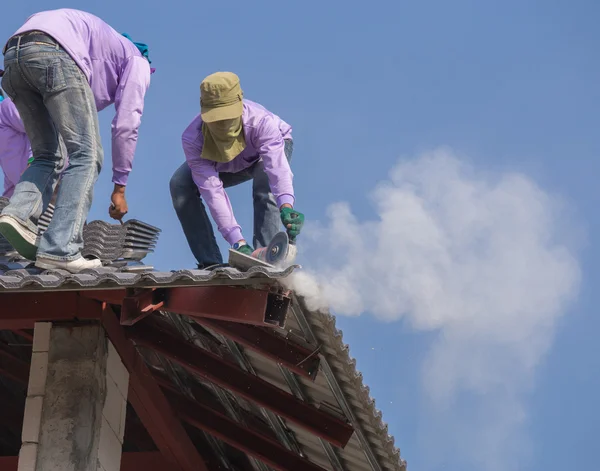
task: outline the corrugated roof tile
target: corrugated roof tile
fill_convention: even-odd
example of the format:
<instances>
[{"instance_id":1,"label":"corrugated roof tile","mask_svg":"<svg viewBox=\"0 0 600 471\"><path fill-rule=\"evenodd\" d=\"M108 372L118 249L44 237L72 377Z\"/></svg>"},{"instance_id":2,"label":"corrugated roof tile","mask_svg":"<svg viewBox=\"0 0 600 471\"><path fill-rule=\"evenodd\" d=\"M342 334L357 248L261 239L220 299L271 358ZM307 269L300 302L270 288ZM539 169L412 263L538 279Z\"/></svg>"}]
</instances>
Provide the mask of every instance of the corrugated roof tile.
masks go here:
<instances>
[{"instance_id":1,"label":"corrugated roof tile","mask_svg":"<svg viewBox=\"0 0 600 471\"><path fill-rule=\"evenodd\" d=\"M71 274L62 270L42 270L35 268L25 268L2 270L0 264L0 291L17 290L29 287L33 289L51 289L102 288L108 285L115 285L119 287L166 286L180 283L187 284L191 283L198 284L220 281L230 282L256 279L273 280L284 278L290 275L296 267L294 266L281 270L265 267L254 267L244 273L232 268L219 268L211 271L205 270L182 270L166 272L152 271L130 272L108 267L97 269L85 270L77 274Z\"/></svg>"}]
</instances>

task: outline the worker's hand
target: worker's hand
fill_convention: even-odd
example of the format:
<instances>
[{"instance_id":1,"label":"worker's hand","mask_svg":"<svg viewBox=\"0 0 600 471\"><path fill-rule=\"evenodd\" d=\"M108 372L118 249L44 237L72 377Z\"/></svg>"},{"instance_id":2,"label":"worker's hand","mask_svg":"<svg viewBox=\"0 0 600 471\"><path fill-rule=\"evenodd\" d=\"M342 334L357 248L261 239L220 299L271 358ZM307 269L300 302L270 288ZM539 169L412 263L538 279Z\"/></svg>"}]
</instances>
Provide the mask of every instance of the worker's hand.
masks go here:
<instances>
[{"instance_id":1,"label":"worker's hand","mask_svg":"<svg viewBox=\"0 0 600 471\"><path fill-rule=\"evenodd\" d=\"M295 210L289 205L283 205L280 211L281 220L284 226L287 230L287 233L293 241L300 233L304 223L304 214L301 213Z\"/></svg>"},{"instance_id":2,"label":"worker's hand","mask_svg":"<svg viewBox=\"0 0 600 471\"><path fill-rule=\"evenodd\" d=\"M125 187L120 185L115 185L111 198L111 205L109 208L109 213L110 217L116 220L122 221L122 219L128 211L128 207L127 202L125 196Z\"/></svg>"},{"instance_id":3,"label":"worker's hand","mask_svg":"<svg viewBox=\"0 0 600 471\"><path fill-rule=\"evenodd\" d=\"M236 249L237 251L246 255L251 256L254 250L249 244L245 244Z\"/></svg>"}]
</instances>

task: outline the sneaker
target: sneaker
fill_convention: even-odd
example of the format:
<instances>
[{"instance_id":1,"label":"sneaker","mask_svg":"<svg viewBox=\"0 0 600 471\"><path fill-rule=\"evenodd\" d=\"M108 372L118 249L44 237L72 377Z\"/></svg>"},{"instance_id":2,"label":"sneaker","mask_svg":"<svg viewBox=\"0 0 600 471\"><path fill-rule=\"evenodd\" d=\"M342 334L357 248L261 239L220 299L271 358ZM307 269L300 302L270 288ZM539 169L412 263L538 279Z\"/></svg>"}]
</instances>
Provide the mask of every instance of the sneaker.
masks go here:
<instances>
[{"instance_id":1,"label":"sneaker","mask_svg":"<svg viewBox=\"0 0 600 471\"><path fill-rule=\"evenodd\" d=\"M9 215L0 215L0 232L17 252L23 257L29 260L35 260L39 242L39 238L37 233L31 230L13 217Z\"/></svg>"},{"instance_id":2,"label":"sneaker","mask_svg":"<svg viewBox=\"0 0 600 471\"><path fill-rule=\"evenodd\" d=\"M58 269L65 270L71 273L77 273L87 269L93 269L102 267L102 263L101 260L95 259L89 260L82 257L70 261L66 261L47 259L39 259L35 262L36 267L48 270L53 269Z\"/></svg>"}]
</instances>

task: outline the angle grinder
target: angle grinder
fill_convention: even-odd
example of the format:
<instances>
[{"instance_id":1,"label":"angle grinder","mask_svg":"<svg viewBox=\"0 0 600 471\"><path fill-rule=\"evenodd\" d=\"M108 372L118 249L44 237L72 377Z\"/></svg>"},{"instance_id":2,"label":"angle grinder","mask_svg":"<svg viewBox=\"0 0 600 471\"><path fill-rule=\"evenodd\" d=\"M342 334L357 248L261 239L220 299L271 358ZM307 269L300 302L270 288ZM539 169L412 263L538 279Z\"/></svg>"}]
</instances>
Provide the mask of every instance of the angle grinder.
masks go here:
<instances>
[{"instance_id":1,"label":"angle grinder","mask_svg":"<svg viewBox=\"0 0 600 471\"><path fill-rule=\"evenodd\" d=\"M295 240L290 239L286 232L278 232L273 238L267 247L257 248L251 255L252 257L274 266L282 267L286 267L293 264L297 255L297 247L295 244Z\"/></svg>"},{"instance_id":2,"label":"angle grinder","mask_svg":"<svg viewBox=\"0 0 600 471\"><path fill-rule=\"evenodd\" d=\"M293 264L297 255L297 250L295 237L291 237L285 232L278 232L273 238L267 247L257 249L252 253L252 257L256 258L271 265L281 267L287 267ZM293 219L298 216L292 212L291 218Z\"/></svg>"}]
</instances>

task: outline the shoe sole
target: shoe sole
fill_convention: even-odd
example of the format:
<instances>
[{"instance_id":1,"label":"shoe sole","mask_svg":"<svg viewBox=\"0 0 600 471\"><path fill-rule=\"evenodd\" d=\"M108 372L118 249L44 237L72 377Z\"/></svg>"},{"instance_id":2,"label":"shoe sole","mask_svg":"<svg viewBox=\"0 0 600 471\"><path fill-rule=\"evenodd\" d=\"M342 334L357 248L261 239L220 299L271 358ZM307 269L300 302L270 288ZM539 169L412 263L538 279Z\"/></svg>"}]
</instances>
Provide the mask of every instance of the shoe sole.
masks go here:
<instances>
[{"instance_id":1,"label":"shoe sole","mask_svg":"<svg viewBox=\"0 0 600 471\"><path fill-rule=\"evenodd\" d=\"M79 272L89 268L100 268L103 266L101 265L94 267L86 267L76 271L63 267L57 266L54 264L50 262L45 262L38 259L35 264L36 267L46 270L62 270L67 271L73 274L79 273Z\"/></svg>"},{"instance_id":2,"label":"shoe sole","mask_svg":"<svg viewBox=\"0 0 600 471\"><path fill-rule=\"evenodd\" d=\"M45 263L39 260L37 260L35 264L36 267L46 270L58 269L55 265L47 263Z\"/></svg>"},{"instance_id":3,"label":"shoe sole","mask_svg":"<svg viewBox=\"0 0 600 471\"><path fill-rule=\"evenodd\" d=\"M38 248L35 244L32 244L24 238L20 232L15 226L20 223L6 219L0 222L0 232L16 251L23 257L29 260L35 261Z\"/></svg>"}]
</instances>

